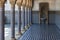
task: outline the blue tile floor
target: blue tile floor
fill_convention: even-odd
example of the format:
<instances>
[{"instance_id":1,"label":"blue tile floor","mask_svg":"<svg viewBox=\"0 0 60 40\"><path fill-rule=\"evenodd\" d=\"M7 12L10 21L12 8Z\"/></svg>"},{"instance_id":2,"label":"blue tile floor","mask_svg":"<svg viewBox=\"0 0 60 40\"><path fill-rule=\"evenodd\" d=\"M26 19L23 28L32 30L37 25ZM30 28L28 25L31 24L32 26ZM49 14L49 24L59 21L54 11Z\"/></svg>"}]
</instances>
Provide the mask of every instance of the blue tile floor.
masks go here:
<instances>
[{"instance_id":1,"label":"blue tile floor","mask_svg":"<svg viewBox=\"0 0 60 40\"><path fill-rule=\"evenodd\" d=\"M60 40L60 32L59 34L58 29L56 25L53 25L49 24L51 25L41 24L42 25L37 24L33 24L22 36L17 39L20 40Z\"/></svg>"}]
</instances>

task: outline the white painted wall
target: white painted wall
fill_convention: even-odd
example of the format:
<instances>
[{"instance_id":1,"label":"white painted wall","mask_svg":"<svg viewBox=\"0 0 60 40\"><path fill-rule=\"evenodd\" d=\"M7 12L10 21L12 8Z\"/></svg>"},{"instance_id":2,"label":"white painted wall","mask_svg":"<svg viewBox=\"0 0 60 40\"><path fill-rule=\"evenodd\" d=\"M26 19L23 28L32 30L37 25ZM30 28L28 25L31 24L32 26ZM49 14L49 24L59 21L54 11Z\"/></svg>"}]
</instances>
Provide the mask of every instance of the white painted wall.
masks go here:
<instances>
[{"instance_id":1,"label":"white painted wall","mask_svg":"<svg viewBox=\"0 0 60 40\"><path fill-rule=\"evenodd\" d=\"M60 0L56 0L56 4L55 2L56 6L56 9L57 11L60 10Z\"/></svg>"},{"instance_id":2,"label":"white painted wall","mask_svg":"<svg viewBox=\"0 0 60 40\"><path fill-rule=\"evenodd\" d=\"M60 29L60 0L56 0L56 10L59 12L56 12L55 21L55 22L59 29Z\"/></svg>"},{"instance_id":3,"label":"white painted wall","mask_svg":"<svg viewBox=\"0 0 60 40\"><path fill-rule=\"evenodd\" d=\"M39 10L39 1L34 1L34 5L33 9L34 11Z\"/></svg>"},{"instance_id":4,"label":"white painted wall","mask_svg":"<svg viewBox=\"0 0 60 40\"><path fill-rule=\"evenodd\" d=\"M50 1L46 0L45 1L43 0L35 0L34 3L33 11L34 10L35 11L39 11L39 3L42 2L49 2L49 10L60 10L60 0L48 0ZM9 2L9 0L7 0L7 3L5 5L5 10L11 10L11 6ZM16 4L15 10L18 10L18 6Z\"/></svg>"},{"instance_id":5,"label":"white painted wall","mask_svg":"<svg viewBox=\"0 0 60 40\"><path fill-rule=\"evenodd\" d=\"M46 0L45 1L43 0L37 0L39 1L35 0L34 3L33 11L34 10L39 10L39 3L44 2L48 2L49 4L49 10L55 10L56 9L55 0L48 0L50 1Z\"/></svg>"}]
</instances>

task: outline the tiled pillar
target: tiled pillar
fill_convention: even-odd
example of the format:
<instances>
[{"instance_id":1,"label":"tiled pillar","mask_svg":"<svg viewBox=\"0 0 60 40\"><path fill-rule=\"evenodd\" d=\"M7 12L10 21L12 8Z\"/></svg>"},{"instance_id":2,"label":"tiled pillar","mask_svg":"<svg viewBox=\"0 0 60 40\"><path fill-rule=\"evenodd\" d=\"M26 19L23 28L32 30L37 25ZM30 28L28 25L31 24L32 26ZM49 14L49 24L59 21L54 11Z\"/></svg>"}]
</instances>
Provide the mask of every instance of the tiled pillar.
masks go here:
<instances>
[{"instance_id":1,"label":"tiled pillar","mask_svg":"<svg viewBox=\"0 0 60 40\"><path fill-rule=\"evenodd\" d=\"M0 0L0 40L4 40L5 39L4 36L4 6L5 0L1 1L3 0Z\"/></svg>"},{"instance_id":2,"label":"tiled pillar","mask_svg":"<svg viewBox=\"0 0 60 40\"><path fill-rule=\"evenodd\" d=\"M22 10L21 15L21 24L22 22L21 26L21 29L22 35L25 31L25 9L22 5L22 9L21 12Z\"/></svg>"},{"instance_id":3,"label":"tiled pillar","mask_svg":"<svg viewBox=\"0 0 60 40\"><path fill-rule=\"evenodd\" d=\"M15 40L15 7L11 7L11 36L12 40Z\"/></svg>"},{"instance_id":4,"label":"tiled pillar","mask_svg":"<svg viewBox=\"0 0 60 40\"><path fill-rule=\"evenodd\" d=\"M30 25L32 25L32 9L30 7Z\"/></svg>"},{"instance_id":5,"label":"tiled pillar","mask_svg":"<svg viewBox=\"0 0 60 40\"><path fill-rule=\"evenodd\" d=\"M31 23L31 9L32 5L30 4L32 4L32 0L28 0L27 6L28 8L28 27L30 27Z\"/></svg>"},{"instance_id":6,"label":"tiled pillar","mask_svg":"<svg viewBox=\"0 0 60 40\"><path fill-rule=\"evenodd\" d=\"M29 6L28 8L28 28L30 25L30 19L29 10Z\"/></svg>"},{"instance_id":7,"label":"tiled pillar","mask_svg":"<svg viewBox=\"0 0 60 40\"><path fill-rule=\"evenodd\" d=\"M16 40L15 37L15 6L16 0L10 0L11 8L11 40Z\"/></svg>"},{"instance_id":8,"label":"tiled pillar","mask_svg":"<svg viewBox=\"0 0 60 40\"><path fill-rule=\"evenodd\" d=\"M16 5L17 3L18 9L18 35L22 36L20 35L22 35L21 30L21 9L22 1L24 0L17 0Z\"/></svg>"},{"instance_id":9,"label":"tiled pillar","mask_svg":"<svg viewBox=\"0 0 60 40\"><path fill-rule=\"evenodd\" d=\"M21 19L22 25L21 30L22 34L26 31L25 28L25 10L26 0L23 0L22 4L22 8Z\"/></svg>"},{"instance_id":10,"label":"tiled pillar","mask_svg":"<svg viewBox=\"0 0 60 40\"><path fill-rule=\"evenodd\" d=\"M29 0L29 8L30 12L29 10L30 16L30 25L32 25L32 0Z\"/></svg>"},{"instance_id":11,"label":"tiled pillar","mask_svg":"<svg viewBox=\"0 0 60 40\"><path fill-rule=\"evenodd\" d=\"M15 40L15 7L11 7L11 36L12 40Z\"/></svg>"},{"instance_id":12,"label":"tiled pillar","mask_svg":"<svg viewBox=\"0 0 60 40\"><path fill-rule=\"evenodd\" d=\"M4 37L4 18L3 7L0 7L0 40L5 40L3 39Z\"/></svg>"},{"instance_id":13,"label":"tiled pillar","mask_svg":"<svg viewBox=\"0 0 60 40\"><path fill-rule=\"evenodd\" d=\"M21 7L18 7L19 12L18 15L18 32L21 36L22 35L21 32Z\"/></svg>"},{"instance_id":14,"label":"tiled pillar","mask_svg":"<svg viewBox=\"0 0 60 40\"><path fill-rule=\"evenodd\" d=\"M28 11L26 6L25 9L25 28L27 31L28 27L28 12L26 11Z\"/></svg>"}]
</instances>

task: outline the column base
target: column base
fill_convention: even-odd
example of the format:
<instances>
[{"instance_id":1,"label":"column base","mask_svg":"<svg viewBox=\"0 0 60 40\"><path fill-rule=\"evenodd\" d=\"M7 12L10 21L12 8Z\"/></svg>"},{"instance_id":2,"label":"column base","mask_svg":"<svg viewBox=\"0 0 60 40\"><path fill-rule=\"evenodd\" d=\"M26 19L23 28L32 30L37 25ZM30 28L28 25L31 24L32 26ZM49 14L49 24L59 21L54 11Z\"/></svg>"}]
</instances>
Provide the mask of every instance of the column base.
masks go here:
<instances>
[{"instance_id":1,"label":"column base","mask_svg":"<svg viewBox=\"0 0 60 40\"><path fill-rule=\"evenodd\" d=\"M20 31L19 33L15 35L19 36L17 35L21 36L22 34Z\"/></svg>"},{"instance_id":2,"label":"column base","mask_svg":"<svg viewBox=\"0 0 60 40\"><path fill-rule=\"evenodd\" d=\"M22 35L26 30L24 29L22 29L21 31Z\"/></svg>"},{"instance_id":3,"label":"column base","mask_svg":"<svg viewBox=\"0 0 60 40\"><path fill-rule=\"evenodd\" d=\"M29 25L25 26L25 30L26 30L30 27L27 26Z\"/></svg>"},{"instance_id":4,"label":"column base","mask_svg":"<svg viewBox=\"0 0 60 40\"><path fill-rule=\"evenodd\" d=\"M29 24L32 25L32 23Z\"/></svg>"},{"instance_id":5,"label":"column base","mask_svg":"<svg viewBox=\"0 0 60 40\"><path fill-rule=\"evenodd\" d=\"M11 38L11 40L17 40L15 38Z\"/></svg>"},{"instance_id":6,"label":"column base","mask_svg":"<svg viewBox=\"0 0 60 40\"><path fill-rule=\"evenodd\" d=\"M16 39L17 39L22 36L22 35L21 31L20 33L16 34Z\"/></svg>"},{"instance_id":7,"label":"column base","mask_svg":"<svg viewBox=\"0 0 60 40\"><path fill-rule=\"evenodd\" d=\"M28 27L30 27L30 24L28 24Z\"/></svg>"}]
</instances>

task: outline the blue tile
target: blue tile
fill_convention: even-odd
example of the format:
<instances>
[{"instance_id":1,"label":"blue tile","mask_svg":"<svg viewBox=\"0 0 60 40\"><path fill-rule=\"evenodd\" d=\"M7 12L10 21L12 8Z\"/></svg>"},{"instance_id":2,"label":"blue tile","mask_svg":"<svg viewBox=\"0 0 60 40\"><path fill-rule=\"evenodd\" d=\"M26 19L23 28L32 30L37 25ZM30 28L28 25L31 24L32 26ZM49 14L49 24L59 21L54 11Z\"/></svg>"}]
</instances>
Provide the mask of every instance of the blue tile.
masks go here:
<instances>
[{"instance_id":1,"label":"blue tile","mask_svg":"<svg viewBox=\"0 0 60 40\"><path fill-rule=\"evenodd\" d=\"M17 40L60 40L60 33L56 30L58 30L56 25L45 25L47 24L41 25L37 24L33 24L22 36L23 37L21 37Z\"/></svg>"}]
</instances>

